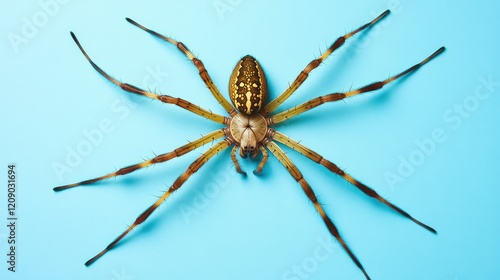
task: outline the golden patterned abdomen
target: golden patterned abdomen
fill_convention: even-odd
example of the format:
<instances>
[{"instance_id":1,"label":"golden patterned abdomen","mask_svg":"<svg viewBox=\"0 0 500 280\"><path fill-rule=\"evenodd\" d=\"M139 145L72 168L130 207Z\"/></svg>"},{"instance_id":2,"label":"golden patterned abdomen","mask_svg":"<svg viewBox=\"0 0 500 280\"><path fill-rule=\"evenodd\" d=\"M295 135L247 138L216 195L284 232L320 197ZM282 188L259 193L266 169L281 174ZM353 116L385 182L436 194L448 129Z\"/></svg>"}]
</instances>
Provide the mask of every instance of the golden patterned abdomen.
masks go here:
<instances>
[{"instance_id":1,"label":"golden patterned abdomen","mask_svg":"<svg viewBox=\"0 0 500 280\"><path fill-rule=\"evenodd\" d=\"M229 85L229 95L233 104L238 111L244 114L249 115L260 112L265 104L267 93L267 82L263 71L259 63L251 56L247 55L240 60L235 67L230 78Z\"/></svg>"}]
</instances>

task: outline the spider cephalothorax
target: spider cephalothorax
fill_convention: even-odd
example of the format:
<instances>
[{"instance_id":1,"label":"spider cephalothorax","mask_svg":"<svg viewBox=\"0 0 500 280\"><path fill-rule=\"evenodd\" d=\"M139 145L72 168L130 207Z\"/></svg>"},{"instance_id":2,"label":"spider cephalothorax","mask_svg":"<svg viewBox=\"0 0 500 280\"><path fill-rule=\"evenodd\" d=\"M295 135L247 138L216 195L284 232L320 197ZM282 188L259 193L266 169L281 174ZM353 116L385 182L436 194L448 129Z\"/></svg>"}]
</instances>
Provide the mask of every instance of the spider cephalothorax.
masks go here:
<instances>
[{"instance_id":1,"label":"spider cephalothorax","mask_svg":"<svg viewBox=\"0 0 500 280\"><path fill-rule=\"evenodd\" d=\"M161 95L147 91L126 83L122 83L110 76L93 62L80 44L75 35L71 32L73 39L92 66L103 76L124 90L178 106L222 125L223 127L170 152L161 154L143 162L125 167L100 177L54 188L57 191L79 186L130 173L136 170L181 156L201 146L212 142L217 139L225 138L212 146L192 163L153 204L140 214L132 224L103 250L84 264L90 265L113 247L134 228L145 221L169 196L183 185L185 181L208 161L212 157L223 150L232 146L231 158L238 173L246 174L239 166L236 154L238 147L241 158L249 155L254 159L260 152L264 155L254 172L260 172L268 158L268 151L272 153L300 185L320 215L329 231L338 241L368 280L369 276L361 264L344 241L332 220L328 217L313 191L299 170L276 142L293 149L348 181L367 195L378 200L402 215L435 234L434 229L415 219L406 212L383 198L374 190L357 180L330 161L300 143L277 131L272 127L276 124L321 105L364 93L374 91L395 80L417 69L445 50L443 46L421 62L394 76L350 91L332 93L321 96L282 112L273 114L276 108L292 95L307 78L310 72L317 67L334 51L344 44L346 40L361 31L373 25L390 13L386 11L375 19L355 30L340 37L318 58L310 62L287 89L275 99L266 104L267 88L266 78L260 64L252 56L245 56L237 64L231 75L229 83L229 96L234 108L222 95L211 79L202 61L195 57L184 44L149 29L128 18L127 21L147 32L174 45L189 58L198 70L200 76L212 94L230 116L223 116L204 109L185 100L167 95Z\"/></svg>"},{"instance_id":2,"label":"spider cephalothorax","mask_svg":"<svg viewBox=\"0 0 500 280\"><path fill-rule=\"evenodd\" d=\"M242 113L238 113L233 117L231 118L230 127L230 132L231 136L236 142L240 147L240 155L244 158L248 154L254 159L258 154L259 143L263 140L266 135L268 129L265 118L261 115L257 113L256 114L248 115Z\"/></svg>"}]
</instances>

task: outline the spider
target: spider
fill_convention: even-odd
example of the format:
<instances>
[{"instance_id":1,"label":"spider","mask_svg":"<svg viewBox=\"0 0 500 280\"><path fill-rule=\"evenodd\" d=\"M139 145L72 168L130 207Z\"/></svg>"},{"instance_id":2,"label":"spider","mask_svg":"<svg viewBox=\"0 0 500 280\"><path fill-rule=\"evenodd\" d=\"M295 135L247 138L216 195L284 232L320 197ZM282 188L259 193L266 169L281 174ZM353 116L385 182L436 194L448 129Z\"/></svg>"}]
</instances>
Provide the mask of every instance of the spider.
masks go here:
<instances>
[{"instance_id":1,"label":"spider","mask_svg":"<svg viewBox=\"0 0 500 280\"><path fill-rule=\"evenodd\" d=\"M183 43L162 35L141 25L129 18L125 18L129 23L177 47L196 67L201 78L217 101L230 116L223 116L204 109L185 100L167 95L161 95L144 90L130 84L120 82L109 75L92 61L81 45L73 32L70 33L77 46L95 70L110 81L126 91L177 106L224 126L170 152L158 155L143 162L125 167L103 176L54 188L56 192L78 186L91 184L106 179L131 173L139 169L179 157L217 139L224 138L213 145L193 162L154 203L138 216L133 223L104 249L84 264L89 266L111 249L134 228L145 221L169 196L177 190L212 157L224 150L232 147L230 156L237 172L246 175L240 166L236 155L238 151L241 158L255 158L262 152L262 158L253 173L260 173L269 157L268 151L273 154L299 184L320 215L328 230L337 240L366 278L371 279L358 259L344 241L332 220L328 216L319 202L314 192L299 170L276 142L291 148L343 178L369 196L378 200L400 214L431 232L436 233L434 229L414 218L402 209L383 198L374 190L345 172L335 164L317 153L273 128L274 125L326 103L337 101L360 94L380 89L385 85L413 72L444 51L443 46L421 62L398 74L381 81L375 82L357 89L324 95L279 113L272 114L284 101L292 95L307 78L310 72L317 67L333 52L343 45L347 39L372 26L388 15L391 11L387 10L376 18L355 30L336 39L321 56L311 61L300 73L289 87L275 99L266 104L267 84L263 69L257 60L249 55L244 56L236 65L230 77L228 89L232 105L220 92L211 79L204 65Z\"/></svg>"}]
</instances>

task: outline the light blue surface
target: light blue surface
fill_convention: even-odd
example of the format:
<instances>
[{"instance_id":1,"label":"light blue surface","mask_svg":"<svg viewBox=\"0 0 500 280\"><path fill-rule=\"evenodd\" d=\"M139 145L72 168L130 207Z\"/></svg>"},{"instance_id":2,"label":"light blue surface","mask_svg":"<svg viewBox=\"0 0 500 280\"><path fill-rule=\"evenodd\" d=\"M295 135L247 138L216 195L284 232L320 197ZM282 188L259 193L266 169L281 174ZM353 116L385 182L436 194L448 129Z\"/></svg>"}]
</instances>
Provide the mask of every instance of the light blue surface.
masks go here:
<instances>
[{"instance_id":1,"label":"light blue surface","mask_svg":"<svg viewBox=\"0 0 500 280\"><path fill-rule=\"evenodd\" d=\"M322 94L358 87L402 71L444 45L448 50L416 73L376 93L317 108L277 128L331 160L399 206L438 230L438 236L426 231L369 198L326 169L287 149L372 279L500 279L498 158L500 89L499 1L439 3L432 1L327 1L295 4L285 1L216 0L212 1L146 1L132 4L115 1L72 1L43 0L27 3L2 3L0 110L0 279L365 279L337 242L331 241L323 222L297 184L273 157L261 176L243 178L234 172L227 151L217 156L190 179L181 190L114 249L88 268L82 264L102 249L128 226L207 147L165 164L93 186L53 193L54 186L92 178L172 149L220 127L173 106L163 105L121 91L92 69L69 36L72 30L95 62L119 80L186 99L219 113L224 113L198 77L196 69L175 48L156 39L126 22L125 16L185 43L204 63L216 84L226 96L228 76L239 58L249 53L257 58L267 73L271 97L277 97L305 66L339 36L358 27L390 7L392 14L375 27L354 38L319 67L280 111ZM7 271L7 164L17 164L17 273ZM244 169L251 171L259 162L241 161Z\"/></svg>"}]
</instances>

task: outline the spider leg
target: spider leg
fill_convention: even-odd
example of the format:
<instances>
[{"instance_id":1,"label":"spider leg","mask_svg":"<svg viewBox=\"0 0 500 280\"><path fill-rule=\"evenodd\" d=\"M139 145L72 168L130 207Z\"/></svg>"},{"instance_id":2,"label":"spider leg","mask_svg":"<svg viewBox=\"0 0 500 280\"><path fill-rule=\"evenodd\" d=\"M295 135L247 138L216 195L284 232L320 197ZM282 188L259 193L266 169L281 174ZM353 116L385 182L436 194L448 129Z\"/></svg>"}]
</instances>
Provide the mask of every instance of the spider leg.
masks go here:
<instances>
[{"instance_id":1,"label":"spider leg","mask_svg":"<svg viewBox=\"0 0 500 280\"><path fill-rule=\"evenodd\" d=\"M86 267L90 265L107 252L111 249L124 237L134 228L138 225L144 222L153 212L157 207L161 204L174 192L182 186L185 181L201 167L212 157L231 145L232 145L232 142L226 138L213 146L192 163L184 173L178 177L174 183L171 186L164 194L142 213L137 217L133 224L128 227L125 231L114 240L103 250L85 263Z\"/></svg>"},{"instance_id":2,"label":"spider leg","mask_svg":"<svg viewBox=\"0 0 500 280\"><path fill-rule=\"evenodd\" d=\"M112 77L104 71L96 64L90 58L81 45L73 32L70 33L72 37L79 48L94 69L107 79L122 89L126 91L145 96L150 98L159 100L165 103L177 105L178 106L189 111L206 118L218 123L224 124L226 121L225 117L211 112L180 98L176 98L166 95L160 95L149 92L141 89L137 87L126 83L122 83Z\"/></svg>"},{"instance_id":3,"label":"spider leg","mask_svg":"<svg viewBox=\"0 0 500 280\"><path fill-rule=\"evenodd\" d=\"M176 46L181 52L187 56L189 60L193 63L198 70L200 76L213 95L216 99L231 116L236 115L236 111L226 99L222 95L211 79L202 61L195 57L193 53L181 42L179 42L169 37L167 37L145 27L140 24L129 18L126 18L127 21L152 35L170 43Z\"/></svg>"},{"instance_id":4,"label":"spider leg","mask_svg":"<svg viewBox=\"0 0 500 280\"><path fill-rule=\"evenodd\" d=\"M237 150L239 146L238 145L234 145L232 149L230 157L233 162L236 169L237 173L242 174L244 176L248 175L247 174L246 172L242 170L240 165L237 159L236 154Z\"/></svg>"},{"instance_id":5,"label":"spider leg","mask_svg":"<svg viewBox=\"0 0 500 280\"><path fill-rule=\"evenodd\" d=\"M210 133L198 139L180 147L172 151L167 153L161 154L150 159L137 164L131 165L120 169L115 172L99 177L92 179L86 180L76 183L60 186L53 189L55 191L60 191L68 189L73 187L90 184L106 179L122 175L128 174L137 170L143 168L159 163L164 162L176 157L179 157L204 145L222 137L226 135L224 129L220 129Z\"/></svg>"},{"instance_id":6,"label":"spider leg","mask_svg":"<svg viewBox=\"0 0 500 280\"><path fill-rule=\"evenodd\" d=\"M355 90L350 91L343 93L334 93L318 97L304 103L295 107L282 112L270 117L270 123L275 124L291 118L297 115L312 109L318 106L328 102L332 102L340 100L357 95L362 93L374 91L382 88L383 86L400 78L403 76L415 71L445 50L445 48L441 47L431 55L419 63L414 65L402 72L383 81L375 82Z\"/></svg>"},{"instance_id":7,"label":"spider leg","mask_svg":"<svg viewBox=\"0 0 500 280\"><path fill-rule=\"evenodd\" d=\"M313 161L322 165L332 172L342 177L349 182L355 186L367 195L378 200L394 210L400 214L433 233L437 234L436 230L414 218L405 211L380 196L376 191L355 179L350 175L346 173L333 163L322 157L322 156L301 144L293 140L287 136L281 133L276 131L272 137L275 140L297 151L307 157Z\"/></svg>"},{"instance_id":8,"label":"spider leg","mask_svg":"<svg viewBox=\"0 0 500 280\"><path fill-rule=\"evenodd\" d=\"M340 37L318 58L311 61L301 72L296 78L292 84L279 96L266 105L263 110L262 114L266 115L272 112L282 103L294 93L307 78L310 72L317 67L333 52L345 43L346 40L361 31L372 26L390 13L390 10L387 10L370 22L365 24L357 29L345 35Z\"/></svg>"},{"instance_id":9,"label":"spider leg","mask_svg":"<svg viewBox=\"0 0 500 280\"><path fill-rule=\"evenodd\" d=\"M261 172L264 166L268 159L268 155L267 151L263 146L259 146L260 151L261 151L263 156L261 161L257 167L253 172L253 173L257 175L257 174Z\"/></svg>"},{"instance_id":10,"label":"spider leg","mask_svg":"<svg viewBox=\"0 0 500 280\"><path fill-rule=\"evenodd\" d=\"M320 204L315 194L307 182L306 182L301 173L295 165L277 144L271 140L264 144L277 158L293 177L301 186L303 190L307 196L314 205L317 211L321 216L329 231L338 241L342 246L352 260L363 273L367 279L371 279L370 278L360 262L353 253L340 235L336 227L330 218L329 218Z\"/></svg>"}]
</instances>

